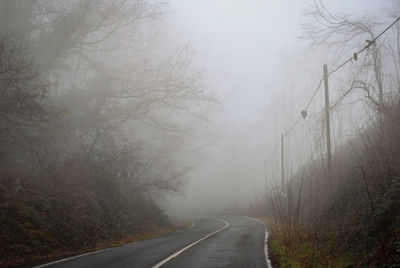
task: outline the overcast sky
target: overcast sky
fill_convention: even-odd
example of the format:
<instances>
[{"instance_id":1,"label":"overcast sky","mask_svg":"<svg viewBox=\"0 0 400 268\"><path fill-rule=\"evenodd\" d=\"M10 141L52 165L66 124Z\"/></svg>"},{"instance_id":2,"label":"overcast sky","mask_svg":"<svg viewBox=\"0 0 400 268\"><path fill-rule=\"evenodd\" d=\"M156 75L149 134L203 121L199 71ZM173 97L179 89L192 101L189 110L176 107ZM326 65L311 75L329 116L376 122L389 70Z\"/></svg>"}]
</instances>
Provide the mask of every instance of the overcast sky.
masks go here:
<instances>
[{"instance_id":1,"label":"overcast sky","mask_svg":"<svg viewBox=\"0 0 400 268\"><path fill-rule=\"evenodd\" d=\"M232 195L239 203L241 195L245 199L256 193L256 189L263 186L264 160L272 149L280 133L284 131L297 116L311 94L322 70L322 63L330 61L317 51L310 51L308 42L297 39L301 34L302 13L315 2L311 0L170 0L171 34L182 42L186 42L194 52L194 61L196 66L201 69L204 81L219 99L221 103L216 112L211 115L210 122L204 132L216 133L219 138L216 146L210 149L210 154L194 172L185 190L186 197L178 197L181 204L200 203L207 208L223 195L226 203L232 202ZM377 18L388 10L391 0L330 0L324 2L327 9L333 13L345 13L354 17L373 16ZM319 108L323 99L316 97L314 107ZM211 197L202 201L205 192Z\"/></svg>"}]
</instances>

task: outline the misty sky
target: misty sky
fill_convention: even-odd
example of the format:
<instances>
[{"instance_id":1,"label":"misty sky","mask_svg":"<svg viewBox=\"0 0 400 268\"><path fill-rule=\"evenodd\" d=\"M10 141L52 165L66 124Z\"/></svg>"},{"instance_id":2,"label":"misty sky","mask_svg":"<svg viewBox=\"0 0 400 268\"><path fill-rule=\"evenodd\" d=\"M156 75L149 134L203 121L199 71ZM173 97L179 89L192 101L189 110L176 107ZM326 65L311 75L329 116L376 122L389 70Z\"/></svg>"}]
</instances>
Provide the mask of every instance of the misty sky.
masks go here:
<instances>
[{"instance_id":1,"label":"misty sky","mask_svg":"<svg viewBox=\"0 0 400 268\"><path fill-rule=\"evenodd\" d=\"M248 200L258 195L264 186L264 160L273 149L279 135L294 121L312 93L322 71L322 63L330 63L332 59L324 58L324 53L310 50L308 42L297 39L301 34L302 13L314 2L310 0L170 0L171 17L172 23L170 29L172 35L182 42L186 42L194 52L194 62L201 71L206 84L216 95L221 103L212 115L206 129L200 130L205 136L212 135L216 140L216 145L212 146L202 162L194 171L188 184L184 190L186 197L175 197L184 208L189 203L209 210L217 200L228 207L243 200ZM378 18L382 12L387 12L390 1L376 0L324 1L326 8L333 13L345 13L353 17L372 16ZM322 98L318 95L312 106L316 109L322 107ZM202 200L205 192L210 196L207 200Z\"/></svg>"}]
</instances>

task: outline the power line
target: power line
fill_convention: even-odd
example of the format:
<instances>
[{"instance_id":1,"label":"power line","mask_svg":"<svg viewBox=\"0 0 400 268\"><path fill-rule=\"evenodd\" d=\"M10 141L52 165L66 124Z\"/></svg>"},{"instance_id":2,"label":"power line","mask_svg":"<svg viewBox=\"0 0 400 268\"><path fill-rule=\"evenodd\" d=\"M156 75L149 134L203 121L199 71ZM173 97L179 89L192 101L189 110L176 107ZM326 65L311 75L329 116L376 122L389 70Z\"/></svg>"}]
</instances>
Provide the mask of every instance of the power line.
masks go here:
<instances>
[{"instance_id":1,"label":"power line","mask_svg":"<svg viewBox=\"0 0 400 268\"><path fill-rule=\"evenodd\" d=\"M284 134L285 137L287 137L292 130L296 127L298 123L301 119L303 117L299 116L298 118L293 124Z\"/></svg>"},{"instance_id":2,"label":"power line","mask_svg":"<svg viewBox=\"0 0 400 268\"><path fill-rule=\"evenodd\" d=\"M327 73L329 75L337 71L348 63L358 59L358 55L375 43L377 39L381 37L384 33L392 27L399 21L400 21L400 17L399 17L394 21L386 28L372 40L365 40L368 44L353 54L353 56L348 59L331 71ZM316 94L321 87L323 79L324 78L321 78L311 97L306 106L305 110L301 112L301 115L283 135L287 137L290 133L297 125L301 119L301 118L305 118L307 115L307 111L309 108ZM335 102L336 103L334 105L329 107L331 108L335 107L340 102L350 93L351 89L347 91ZM273 150L268 158L270 159L272 156L277 150L281 141L280 141L276 143L274 150Z\"/></svg>"},{"instance_id":3,"label":"power line","mask_svg":"<svg viewBox=\"0 0 400 268\"><path fill-rule=\"evenodd\" d=\"M296 121L292 124L292 126L283 133L283 135L286 139L290 133L297 125L300 121L302 117L300 116L299 116ZM275 154L281 143L281 138L275 145L273 150L269 155L267 158L269 160L271 159L274 154Z\"/></svg>"},{"instance_id":4,"label":"power line","mask_svg":"<svg viewBox=\"0 0 400 268\"><path fill-rule=\"evenodd\" d=\"M400 17L399 17L394 21L379 34L372 40L365 40L368 44L353 54L353 56L348 59L331 71L327 73L329 75L333 73L338 71L339 69L343 67L348 63L358 59L358 55L375 43L377 39L381 37L384 33L392 27L399 21L400 21ZM314 97L320 88L322 83L323 79L321 79L313 94L308 102L304 111L306 112L309 108L312 102ZM335 102L335 104L330 106L332 109L336 106L350 93L351 89L347 91ZM308 114L305 114L304 118Z\"/></svg>"},{"instance_id":5,"label":"power line","mask_svg":"<svg viewBox=\"0 0 400 268\"><path fill-rule=\"evenodd\" d=\"M369 43L358 51L354 53L352 57L351 57L331 71L327 74L329 75L337 71L348 63L358 59L358 55L364 51L364 50L368 49L371 45L375 44L376 40L382 36L385 32L397 23L400 19L400 17L399 17L393 22L378 35L373 39L371 40L366 40L367 43Z\"/></svg>"},{"instance_id":6,"label":"power line","mask_svg":"<svg viewBox=\"0 0 400 268\"><path fill-rule=\"evenodd\" d=\"M285 138L289 135L291 131L295 128L302 118L305 118L305 115L304 117L302 113L296 120L283 134ZM306 107L305 111L307 111L313 100L313 99L318 91L321 87L323 79L324 78L321 78L311 97L306 106ZM267 159L271 159L272 157L276 152L281 142L281 140L279 140L275 145L273 150L269 155Z\"/></svg>"},{"instance_id":7,"label":"power line","mask_svg":"<svg viewBox=\"0 0 400 268\"><path fill-rule=\"evenodd\" d=\"M365 41L369 43L357 52L355 53L354 53L353 57L350 58L341 64L333 70L328 73L329 74L333 73L340 69L341 68L349 62L353 60L353 59L356 60L358 59L358 55L375 43L377 39L381 37L384 33L398 22L400 21L400 16L387 27L378 35L372 40L367 40ZM331 108L335 108L348 94L352 91L353 87L350 87L350 89L340 96L334 104L329 107Z\"/></svg>"},{"instance_id":8,"label":"power line","mask_svg":"<svg viewBox=\"0 0 400 268\"><path fill-rule=\"evenodd\" d=\"M307 111L312 102L312 101L319 89L320 89L322 84L323 78L321 78L310 99L307 104L305 111ZM302 115L297 118L297 120L292 124L293 125L289 127L284 134L285 137L287 137L290 133L297 125L302 118L304 118L304 116Z\"/></svg>"},{"instance_id":9,"label":"power line","mask_svg":"<svg viewBox=\"0 0 400 268\"><path fill-rule=\"evenodd\" d=\"M321 78L319 82L319 83L314 91L313 95L311 97L307 105L306 106L305 111L307 111L313 100L313 99L320 88L322 84L323 78Z\"/></svg>"}]
</instances>

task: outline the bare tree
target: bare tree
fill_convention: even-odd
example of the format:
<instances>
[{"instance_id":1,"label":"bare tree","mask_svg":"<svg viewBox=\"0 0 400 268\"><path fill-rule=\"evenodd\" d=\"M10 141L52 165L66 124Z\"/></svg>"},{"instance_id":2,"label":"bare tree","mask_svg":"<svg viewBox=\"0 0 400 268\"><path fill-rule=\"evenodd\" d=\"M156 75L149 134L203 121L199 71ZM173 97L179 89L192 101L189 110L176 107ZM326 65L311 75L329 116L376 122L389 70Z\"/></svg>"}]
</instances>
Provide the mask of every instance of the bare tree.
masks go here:
<instances>
[{"instance_id":1,"label":"bare tree","mask_svg":"<svg viewBox=\"0 0 400 268\"><path fill-rule=\"evenodd\" d=\"M46 122L55 117L56 113L51 107L47 97L49 85L35 67L32 61L27 55L27 53L21 40L15 35L4 33L0 38L0 139L1 157L0 161L4 161L5 157L10 157L10 155L18 156L20 162L26 153L40 153L33 144L38 138L40 130Z\"/></svg>"},{"instance_id":2,"label":"bare tree","mask_svg":"<svg viewBox=\"0 0 400 268\"><path fill-rule=\"evenodd\" d=\"M398 80L396 75L392 77L385 75L391 72L393 66L398 66L398 41L393 40L392 35L384 36L377 40L372 42L383 29L391 20L383 22L378 22L372 18L354 19L347 15L340 15L332 14L324 5L322 1L317 1L313 7L304 13L305 19L303 23L304 32L301 38L311 41L312 45L317 46L324 46L335 50L338 55L338 59L336 63L332 64L332 68L336 67L342 62L353 56L352 67L353 71L348 83L350 87L344 91L343 97L347 95L354 89L361 89L364 93L365 98L372 106L375 109L382 112L384 103L385 95L389 96L393 90L398 88L398 82L392 83ZM362 48L366 48L363 55L356 54ZM332 69L331 73L337 71L337 69Z\"/></svg>"},{"instance_id":3,"label":"bare tree","mask_svg":"<svg viewBox=\"0 0 400 268\"><path fill-rule=\"evenodd\" d=\"M108 160L117 177L125 176L122 181L131 180L136 189L148 189L152 187L164 190L177 190L181 180L190 168L180 166L173 160L175 155L180 153L185 141L199 120L204 120L205 106L214 99L206 94L202 85L198 83L200 77L190 69L190 51L186 48L177 49L165 47L160 31L145 33L144 29L159 29L158 20L162 20L166 7L162 1L74 1L66 3L51 1L39 2L36 9L41 16L35 19L40 30L31 35L32 50L41 69L59 87L50 94L50 98L63 113L56 124L62 127L54 129L56 133L52 151L56 152L51 158L65 158L65 152L82 152L93 168L98 168Z\"/></svg>"}]
</instances>

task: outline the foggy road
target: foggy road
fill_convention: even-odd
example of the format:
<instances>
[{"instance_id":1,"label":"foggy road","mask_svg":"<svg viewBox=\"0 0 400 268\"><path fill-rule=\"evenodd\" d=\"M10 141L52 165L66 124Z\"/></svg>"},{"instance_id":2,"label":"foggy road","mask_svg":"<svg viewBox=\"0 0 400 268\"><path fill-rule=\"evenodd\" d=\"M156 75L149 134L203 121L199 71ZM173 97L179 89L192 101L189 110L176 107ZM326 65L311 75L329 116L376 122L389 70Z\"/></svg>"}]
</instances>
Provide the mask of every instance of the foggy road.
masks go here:
<instances>
[{"instance_id":1,"label":"foggy road","mask_svg":"<svg viewBox=\"0 0 400 268\"><path fill-rule=\"evenodd\" d=\"M232 267L266 267L266 260L264 252L264 225L258 222L246 218L235 216L225 216L220 218L214 217L201 217L193 219L193 225L191 228L178 232L122 246L71 258L43 265L38 267L115 267Z\"/></svg>"}]
</instances>

